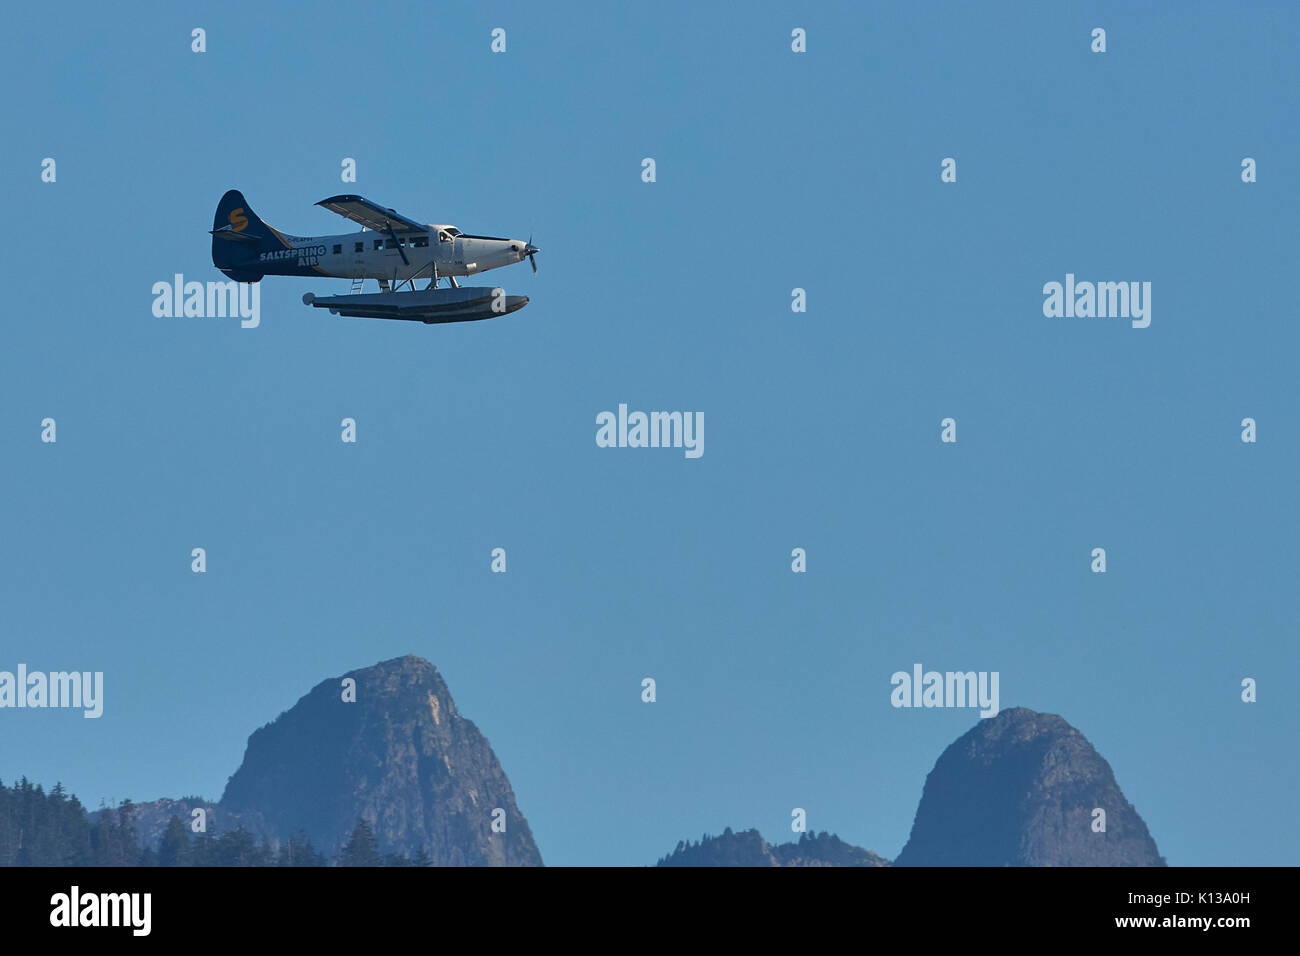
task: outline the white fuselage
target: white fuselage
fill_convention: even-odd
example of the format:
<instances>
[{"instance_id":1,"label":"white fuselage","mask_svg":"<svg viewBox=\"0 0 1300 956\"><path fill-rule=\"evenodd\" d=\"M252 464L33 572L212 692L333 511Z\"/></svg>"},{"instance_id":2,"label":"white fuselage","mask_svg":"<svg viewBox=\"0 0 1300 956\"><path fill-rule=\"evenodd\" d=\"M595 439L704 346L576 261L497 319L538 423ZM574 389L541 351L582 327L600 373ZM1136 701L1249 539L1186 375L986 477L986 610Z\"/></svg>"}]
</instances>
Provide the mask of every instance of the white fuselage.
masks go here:
<instances>
[{"instance_id":1,"label":"white fuselage","mask_svg":"<svg viewBox=\"0 0 1300 956\"><path fill-rule=\"evenodd\" d=\"M309 274L313 271L324 276L399 281L415 277L433 279L435 265L437 277L468 276L522 261L527 255L528 242L490 237L467 237L451 226L429 225L427 233L398 233L395 238L386 233L366 230L345 234L316 237L300 237L276 232L287 248L260 253L256 266L269 274Z\"/></svg>"}]
</instances>

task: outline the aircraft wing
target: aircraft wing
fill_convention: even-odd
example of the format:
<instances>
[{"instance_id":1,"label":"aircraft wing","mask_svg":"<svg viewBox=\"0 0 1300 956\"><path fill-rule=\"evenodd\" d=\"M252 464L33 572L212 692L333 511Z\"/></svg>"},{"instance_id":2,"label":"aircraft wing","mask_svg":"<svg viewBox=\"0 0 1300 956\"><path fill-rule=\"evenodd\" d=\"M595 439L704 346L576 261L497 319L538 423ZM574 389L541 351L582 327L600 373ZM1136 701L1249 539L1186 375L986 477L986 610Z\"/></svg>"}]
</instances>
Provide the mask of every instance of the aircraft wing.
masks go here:
<instances>
[{"instance_id":1,"label":"aircraft wing","mask_svg":"<svg viewBox=\"0 0 1300 956\"><path fill-rule=\"evenodd\" d=\"M391 229L395 233L428 232L428 227L398 213L393 209L383 207L360 196L348 194L330 197L316 204L358 223L372 231L387 232Z\"/></svg>"}]
</instances>

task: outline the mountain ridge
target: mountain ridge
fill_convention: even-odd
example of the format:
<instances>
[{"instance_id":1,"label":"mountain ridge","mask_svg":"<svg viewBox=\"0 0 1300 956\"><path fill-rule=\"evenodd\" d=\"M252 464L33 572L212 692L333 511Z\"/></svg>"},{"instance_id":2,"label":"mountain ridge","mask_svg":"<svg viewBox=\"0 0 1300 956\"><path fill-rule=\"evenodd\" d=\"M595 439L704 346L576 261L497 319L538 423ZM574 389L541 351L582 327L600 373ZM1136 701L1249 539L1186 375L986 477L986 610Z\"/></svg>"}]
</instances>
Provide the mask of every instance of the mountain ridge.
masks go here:
<instances>
[{"instance_id":1,"label":"mountain ridge","mask_svg":"<svg viewBox=\"0 0 1300 956\"><path fill-rule=\"evenodd\" d=\"M215 804L193 796L132 805L140 842L155 847L173 816L189 826L194 810L203 808L210 832L225 834L241 828L274 848L294 837L309 839L327 858L339 855L359 820L369 824L381 853L444 865L542 865L542 858L503 769L477 726L459 713L443 678L433 663L409 654L320 681L296 703L249 735L243 759ZM806 834L787 844L769 844L755 828L683 842L655 863L662 866L1166 866L1141 816L1121 792L1111 768L1082 733L1059 716L1015 706L980 721L943 751L926 777L908 841L893 861L826 832Z\"/></svg>"},{"instance_id":2,"label":"mountain ridge","mask_svg":"<svg viewBox=\"0 0 1300 956\"><path fill-rule=\"evenodd\" d=\"M728 826L718 837L705 834L699 842L680 841L674 851L656 862L657 867L692 866L771 866L794 867L833 866L889 867L889 861L868 850L848 844L829 832L800 833L799 840L777 845L769 844L755 828L736 833Z\"/></svg>"}]
</instances>

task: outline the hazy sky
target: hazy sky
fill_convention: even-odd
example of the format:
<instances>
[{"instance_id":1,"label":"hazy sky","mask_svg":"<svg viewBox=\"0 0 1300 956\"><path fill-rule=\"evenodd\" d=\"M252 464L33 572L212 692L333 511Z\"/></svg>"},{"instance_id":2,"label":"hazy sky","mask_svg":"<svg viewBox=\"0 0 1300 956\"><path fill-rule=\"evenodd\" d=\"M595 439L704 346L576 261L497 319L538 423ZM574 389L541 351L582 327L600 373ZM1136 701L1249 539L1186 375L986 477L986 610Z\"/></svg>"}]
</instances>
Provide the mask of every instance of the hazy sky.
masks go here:
<instances>
[{"instance_id":1,"label":"hazy sky","mask_svg":"<svg viewBox=\"0 0 1300 956\"><path fill-rule=\"evenodd\" d=\"M790 813L893 859L906 841L927 771L976 711L892 708L890 674L925 668L1000 672L1000 703L1061 714L1099 749L1171 864L1297 864L1297 520L1296 140L1298 11L1278 4L921 5L545 4L153 4L134 15L97 3L15 6L4 33L5 304L0 366L1 669L104 671L104 714L0 709L0 779L60 780L87 803L222 792L251 734L325 678L409 652L429 659L495 748L548 864L645 864L703 832L757 826L770 841L790 839ZM490 275L531 305L494 321L440 327L328 316L300 298L347 291L347 280L271 278L262 283L261 323L153 316L154 282L216 279L207 236L218 199L232 186L274 227L303 236L349 228L313 202L353 191L420 220L536 242L540 274L520 264ZM1070 273L1082 280L1151 282L1151 323L1044 317L1042 286ZM595 416L618 408L703 412L706 451L597 448ZM491 548L507 548L508 573L489 573ZM1258 679L1258 703L1240 701L1242 678ZM357 420L358 443L339 441L343 417ZM207 573L190 573L193 547L207 549ZM939 442L943 418L957 420L957 444ZM1107 29L1107 53L1090 52L1092 28ZM1107 573L1089 572L1094 547L1107 549ZM57 444L40 442L43 418L57 419ZM807 549L807 573L791 573L792 548ZM790 51L792 28L807 29L807 53ZM957 159L957 183L939 181L944 157ZM1258 183L1241 182L1242 158L1257 160ZM191 53L192 28L207 30L207 53ZM492 28L506 28L507 52L490 52ZM339 181L343 158L357 160L357 183ZM1242 418L1257 420L1258 442L1241 442ZM807 313L791 312L792 288L807 290ZM657 183L641 182L642 158L656 159ZM57 160L57 182L41 182L42 158ZM642 678L657 680L657 702L641 702Z\"/></svg>"}]
</instances>

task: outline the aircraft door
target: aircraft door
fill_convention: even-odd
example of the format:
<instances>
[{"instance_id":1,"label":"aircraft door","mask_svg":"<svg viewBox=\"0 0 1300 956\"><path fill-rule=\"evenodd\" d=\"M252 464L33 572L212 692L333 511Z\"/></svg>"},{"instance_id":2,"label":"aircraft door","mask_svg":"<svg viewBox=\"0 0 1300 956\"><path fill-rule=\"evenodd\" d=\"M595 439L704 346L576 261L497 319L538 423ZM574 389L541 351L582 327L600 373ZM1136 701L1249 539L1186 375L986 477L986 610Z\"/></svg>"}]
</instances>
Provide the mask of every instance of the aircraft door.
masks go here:
<instances>
[{"instance_id":1,"label":"aircraft door","mask_svg":"<svg viewBox=\"0 0 1300 956\"><path fill-rule=\"evenodd\" d=\"M453 270L455 261L454 244L450 237L444 232L439 232L436 244L436 258L441 274L451 274Z\"/></svg>"}]
</instances>

